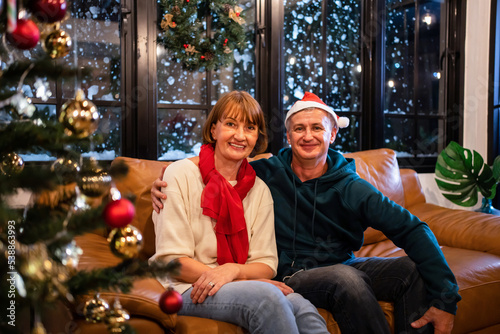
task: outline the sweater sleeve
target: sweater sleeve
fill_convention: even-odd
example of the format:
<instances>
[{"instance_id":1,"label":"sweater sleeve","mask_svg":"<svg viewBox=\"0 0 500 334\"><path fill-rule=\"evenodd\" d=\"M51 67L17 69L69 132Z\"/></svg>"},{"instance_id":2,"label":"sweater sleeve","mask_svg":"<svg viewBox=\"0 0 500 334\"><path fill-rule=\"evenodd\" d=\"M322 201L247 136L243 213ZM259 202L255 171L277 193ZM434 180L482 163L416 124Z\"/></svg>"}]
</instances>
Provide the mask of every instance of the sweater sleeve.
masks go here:
<instances>
[{"instance_id":1,"label":"sweater sleeve","mask_svg":"<svg viewBox=\"0 0 500 334\"><path fill-rule=\"evenodd\" d=\"M273 200L270 191L263 181L257 178L251 196L244 200L246 220L251 219L251 221L247 221L247 227L249 230L249 254L247 263L263 263L269 266L273 271L275 276L278 262L274 224L274 215Z\"/></svg>"},{"instance_id":2,"label":"sweater sleeve","mask_svg":"<svg viewBox=\"0 0 500 334\"><path fill-rule=\"evenodd\" d=\"M392 201L368 183L361 179L353 183L350 192L354 194L363 194L360 199L350 203L359 203L352 209L361 214L361 220L367 223L365 227L370 226L383 232L397 246L403 249L406 253L416 264L417 268L425 283L431 305L455 315L457 308L456 304L461 298L458 292L458 286L454 275L449 267L434 235L427 224L402 207Z\"/></svg>"},{"instance_id":3,"label":"sweater sleeve","mask_svg":"<svg viewBox=\"0 0 500 334\"><path fill-rule=\"evenodd\" d=\"M150 261L159 260L167 262L180 257L194 257L195 244L192 226L191 226L188 213L189 203L184 202L189 199L186 193L188 188L187 180L186 169L183 165L186 161L180 161L170 165L165 172L163 178L167 183L168 187L162 188L162 192L167 194L167 199L163 200L163 208L159 214L153 211L153 219L155 231L156 252Z\"/></svg>"}]
</instances>

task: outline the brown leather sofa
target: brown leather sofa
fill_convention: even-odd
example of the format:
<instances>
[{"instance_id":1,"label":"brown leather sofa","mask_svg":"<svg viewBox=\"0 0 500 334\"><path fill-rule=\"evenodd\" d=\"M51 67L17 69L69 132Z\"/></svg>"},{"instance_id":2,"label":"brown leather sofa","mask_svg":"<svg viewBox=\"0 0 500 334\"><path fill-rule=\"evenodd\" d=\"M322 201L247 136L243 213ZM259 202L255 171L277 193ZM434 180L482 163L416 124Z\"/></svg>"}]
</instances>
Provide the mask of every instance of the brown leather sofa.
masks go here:
<instances>
[{"instance_id":1,"label":"brown leather sofa","mask_svg":"<svg viewBox=\"0 0 500 334\"><path fill-rule=\"evenodd\" d=\"M408 169L399 169L394 152L386 149L352 153L345 156L355 158L358 173L389 197L429 224L440 244L447 260L457 279L463 300L459 303L453 333L500 333L500 217L476 212L449 209L426 203L422 189L415 171ZM245 331L231 324L207 319L164 314L156 304L164 289L154 278L136 282L133 291L126 295L118 295L123 306L131 315L130 323L138 333L244 333ZM146 259L153 255L155 248L154 228L151 218L151 210L150 188L153 180L157 178L165 162L152 161L127 158L116 158L126 162L130 168L128 176L116 185L122 194L131 193L136 196L136 216L132 224L139 228L143 235L144 243L141 256ZM111 254L105 235L94 233L77 237L76 241L83 250L79 265L79 269L89 269L108 266L120 262ZM359 256L378 256L389 257L405 255L403 251L397 247L380 232L370 229L365 232L364 246L355 254ZM90 324L77 314L83 305L79 304L68 320L74 332L85 333L106 333L105 324ZM335 321L330 313L320 309L320 313L326 318L330 333L341 333ZM380 302L390 324L393 323L392 303ZM101 296L111 302L118 294L101 292ZM49 333L51 326L46 326Z\"/></svg>"}]
</instances>

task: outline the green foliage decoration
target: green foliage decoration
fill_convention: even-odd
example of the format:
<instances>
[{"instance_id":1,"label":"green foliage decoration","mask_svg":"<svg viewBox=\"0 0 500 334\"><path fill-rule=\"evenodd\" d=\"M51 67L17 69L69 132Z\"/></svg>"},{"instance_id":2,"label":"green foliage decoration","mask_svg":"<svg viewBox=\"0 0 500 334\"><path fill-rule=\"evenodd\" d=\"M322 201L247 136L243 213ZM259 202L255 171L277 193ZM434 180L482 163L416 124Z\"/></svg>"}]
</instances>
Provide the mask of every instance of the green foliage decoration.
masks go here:
<instances>
[{"instance_id":1,"label":"green foliage decoration","mask_svg":"<svg viewBox=\"0 0 500 334\"><path fill-rule=\"evenodd\" d=\"M234 50L243 51L245 46L245 34L243 25L245 22L241 14L242 9L232 0L205 1L199 0L160 0L161 13L165 13L161 22L161 32L156 42L169 50L173 58L182 63L187 70L194 71L216 70L221 67L226 67L234 60ZM210 26L208 38L206 26Z\"/></svg>"},{"instance_id":2,"label":"green foliage decoration","mask_svg":"<svg viewBox=\"0 0 500 334\"><path fill-rule=\"evenodd\" d=\"M474 206L478 200L478 191L486 198L489 199L495 198L497 185L500 180L500 156L494 160L493 168L486 164L482 156L477 152L465 148L453 141L439 154L435 168L436 180L439 189L443 191L443 196L455 204L466 207Z\"/></svg>"}]
</instances>

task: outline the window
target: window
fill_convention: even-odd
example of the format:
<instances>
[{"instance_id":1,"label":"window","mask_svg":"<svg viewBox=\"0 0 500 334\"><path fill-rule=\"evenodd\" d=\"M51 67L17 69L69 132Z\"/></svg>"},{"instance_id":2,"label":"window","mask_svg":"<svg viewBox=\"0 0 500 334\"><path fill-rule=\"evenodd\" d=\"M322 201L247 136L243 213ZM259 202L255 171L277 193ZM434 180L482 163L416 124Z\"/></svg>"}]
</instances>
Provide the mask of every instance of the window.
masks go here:
<instances>
[{"instance_id":1,"label":"window","mask_svg":"<svg viewBox=\"0 0 500 334\"><path fill-rule=\"evenodd\" d=\"M284 112L307 91L311 91L319 96L339 114L350 118L351 124L348 128L340 130L333 148L345 152L383 147L391 148L396 151L401 165L413 167L420 171L433 169L437 155L450 140L458 140L461 125L457 120L461 113L461 81L463 77L461 53L463 30L461 11L462 1L404 0L325 0L321 1L303 0L286 0L284 4L284 38L283 59L284 79L283 98Z\"/></svg>"},{"instance_id":2,"label":"window","mask_svg":"<svg viewBox=\"0 0 500 334\"><path fill-rule=\"evenodd\" d=\"M442 21L441 8L445 6L436 1L405 1L387 0L386 5L385 58L385 80L383 108L385 121L384 128L384 146L396 150L399 156L418 156L427 155L437 157L438 153L445 147L444 124L445 113L442 107L441 95L443 80L440 65L440 55L445 51L446 41L441 28Z\"/></svg>"},{"instance_id":3,"label":"window","mask_svg":"<svg viewBox=\"0 0 500 334\"><path fill-rule=\"evenodd\" d=\"M241 0L237 2L243 10L242 15L247 22L243 25L246 29L247 41L244 52L234 51L234 61L229 67L213 71L188 71L181 64L172 59L172 55L161 45L156 45L157 91L157 132L158 138L157 153L160 160L173 160L198 155L202 140L201 130L207 115L209 111L221 95L233 90L244 90L255 96L256 87L255 34L255 23L256 5L255 0ZM161 22L164 13L158 8L158 22ZM157 23L156 28L159 34L161 29ZM207 26L213 27L213 23ZM212 34L209 30L207 34Z\"/></svg>"},{"instance_id":4,"label":"window","mask_svg":"<svg viewBox=\"0 0 500 334\"><path fill-rule=\"evenodd\" d=\"M321 97L340 115L349 117L352 125L338 136L333 148L346 151L356 151L360 149L359 126L359 119L361 108L361 76L362 68L360 56L361 50L361 7L358 1L329 1L325 2L310 0L299 1L289 0L285 2L285 19L284 66L285 80L283 96L284 110L288 110L296 100L301 99L306 90L311 91Z\"/></svg>"},{"instance_id":5,"label":"window","mask_svg":"<svg viewBox=\"0 0 500 334\"><path fill-rule=\"evenodd\" d=\"M76 92L80 87L84 92L87 98L97 106L100 116L99 126L94 136L103 136L103 143L95 146L90 154L102 160L110 160L121 154L121 109L121 70L120 33L119 21L121 12L119 0L113 0L104 2L95 0L91 1L76 0L71 2L70 18L61 22L60 29L71 35L72 49L69 54L53 61L62 65L92 68L92 75L89 80L85 80L81 77L51 81L46 78L38 78L32 82L25 81L22 86L22 90L25 96L31 99L38 110L51 117L57 117L63 104L68 100L75 98ZM19 60L25 57L33 59L38 58L45 54L41 41L34 49L26 51L12 50L11 59ZM55 159L43 154L30 154L20 154L25 161L35 161Z\"/></svg>"}]
</instances>

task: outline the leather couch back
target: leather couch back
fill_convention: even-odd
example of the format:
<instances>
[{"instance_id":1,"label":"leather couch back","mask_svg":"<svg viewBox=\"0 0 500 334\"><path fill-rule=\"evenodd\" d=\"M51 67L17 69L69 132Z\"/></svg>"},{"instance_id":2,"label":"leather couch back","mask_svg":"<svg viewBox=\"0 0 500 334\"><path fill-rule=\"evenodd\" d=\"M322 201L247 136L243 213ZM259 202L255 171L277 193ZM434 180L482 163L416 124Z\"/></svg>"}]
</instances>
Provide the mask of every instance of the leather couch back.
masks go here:
<instances>
[{"instance_id":1,"label":"leather couch back","mask_svg":"<svg viewBox=\"0 0 500 334\"><path fill-rule=\"evenodd\" d=\"M155 242L154 225L152 221L152 210L150 189L154 180L160 176L161 171L164 166L170 164L170 162L128 158L126 157L117 157L113 163L120 160L125 162L129 168L129 172L126 178L116 181L116 185L123 196L132 194L135 198L136 215L131 224L138 228L142 232L144 244L141 254L141 258L149 258L155 253ZM364 179L368 181L392 200L403 206L405 203L403 186L400 175L399 168L394 151L387 149L378 149L345 154L346 157L354 158L358 174ZM380 232L369 228L365 233L365 244L371 244L386 239L384 235ZM268 158L269 154L260 157Z\"/></svg>"}]
</instances>

